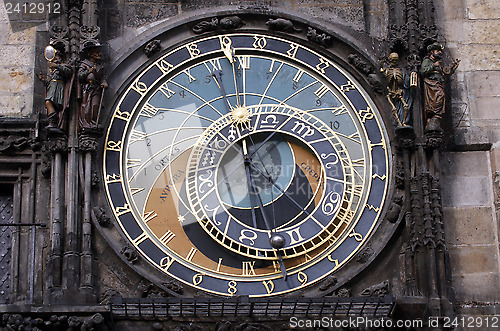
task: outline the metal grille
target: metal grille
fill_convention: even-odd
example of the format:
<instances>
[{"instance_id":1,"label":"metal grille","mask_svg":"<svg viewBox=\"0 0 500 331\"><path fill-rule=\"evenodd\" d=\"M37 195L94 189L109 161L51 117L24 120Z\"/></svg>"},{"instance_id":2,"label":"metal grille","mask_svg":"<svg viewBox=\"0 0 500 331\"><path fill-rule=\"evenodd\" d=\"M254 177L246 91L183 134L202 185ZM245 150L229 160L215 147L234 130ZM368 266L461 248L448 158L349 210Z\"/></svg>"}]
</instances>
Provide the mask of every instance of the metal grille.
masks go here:
<instances>
[{"instance_id":1,"label":"metal grille","mask_svg":"<svg viewBox=\"0 0 500 331\"><path fill-rule=\"evenodd\" d=\"M364 297L342 298L333 297L319 298L280 298L258 299L245 297L223 298L153 298L139 298L141 299L115 297L110 306L111 311L114 317L131 319L180 317L189 318L214 318L221 317L225 318L236 317L271 318L297 316L334 316L338 317L355 316L390 317L396 301L390 296L383 297Z\"/></svg>"},{"instance_id":2,"label":"metal grille","mask_svg":"<svg viewBox=\"0 0 500 331\"><path fill-rule=\"evenodd\" d=\"M4 304L9 303L10 291L10 273L11 251L12 234L10 226L0 226L0 304ZM4 224L7 223L12 223L13 213L13 205L12 196L2 195L5 193L0 193L0 217L0 223Z\"/></svg>"}]
</instances>

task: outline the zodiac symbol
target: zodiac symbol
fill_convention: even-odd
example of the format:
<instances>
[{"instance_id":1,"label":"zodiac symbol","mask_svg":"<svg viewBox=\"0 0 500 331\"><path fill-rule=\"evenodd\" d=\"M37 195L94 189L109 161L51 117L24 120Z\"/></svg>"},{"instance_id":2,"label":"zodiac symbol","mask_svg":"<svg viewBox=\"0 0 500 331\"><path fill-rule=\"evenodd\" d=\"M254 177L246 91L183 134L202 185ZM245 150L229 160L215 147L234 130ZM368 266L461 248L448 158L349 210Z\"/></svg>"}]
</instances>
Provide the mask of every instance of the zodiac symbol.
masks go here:
<instances>
[{"instance_id":1,"label":"zodiac symbol","mask_svg":"<svg viewBox=\"0 0 500 331\"><path fill-rule=\"evenodd\" d=\"M339 207L341 205L337 203L340 201L340 195L336 192L331 191L325 198L322 205L322 211L325 215L329 216L335 213Z\"/></svg>"},{"instance_id":2,"label":"zodiac symbol","mask_svg":"<svg viewBox=\"0 0 500 331\"><path fill-rule=\"evenodd\" d=\"M227 142L221 139L214 138L212 142L210 143L209 144L210 147L217 149L225 149L226 145L227 147Z\"/></svg>"},{"instance_id":3,"label":"zodiac symbol","mask_svg":"<svg viewBox=\"0 0 500 331\"><path fill-rule=\"evenodd\" d=\"M310 127L310 126L298 121L293 122L295 123L294 128L293 126L292 131L298 133L296 134L300 135L302 134L302 138L306 138L308 136L314 135L315 131L315 130ZM303 134L301 132L305 130L305 133Z\"/></svg>"},{"instance_id":4,"label":"zodiac symbol","mask_svg":"<svg viewBox=\"0 0 500 331\"><path fill-rule=\"evenodd\" d=\"M264 120L262 120L261 124L261 128L275 128L279 123L279 121L277 121L276 115L272 114L268 115L267 115Z\"/></svg>"},{"instance_id":5,"label":"zodiac symbol","mask_svg":"<svg viewBox=\"0 0 500 331\"><path fill-rule=\"evenodd\" d=\"M332 156L334 156L334 161L326 163L325 166L328 169L332 168L332 164L333 165L337 164L339 160L337 155L334 153L330 153L328 154L322 153L321 156L322 159L326 159Z\"/></svg>"},{"instance_id":6,"label":"zodiac symbol","mask_svg":"<svg viewBox=\"0 0 500 331\"><path fill-rule=\"evenodd\" d=\"M201 182L200 186L199 187L199 192L201 193L205 193L205 191L203 188L203 187L205 184L209 186L207 187L213 187L214 184L213 184L212 180L208 179L212 176L213 173L212 170L208 169L206 173L206 178L203 177L203 173L199 175L199 179Z\"/></svg>"},{"instance_id":7,"label":"zodiac symbol","mask_svg":"<svg viewBox=\"0 0 500 331\"><path fill-rule=\"evenodd\" d=\"M220 206L218 206L212 209L209 208L206 204L204 208L209 212L212 212L212 219L215 225L220 226L221 224L221 222L217 221L216 218L217 210L218 210Z\"/></svg>"},{"instance_id":8,"label":"zodiac symbol","mask_svg":"<svg viewBox=\"0 0 500 331\"><path fill-rule=\"evenodd\" d=\"M245 239L250 241L250 245L252 245L252 247L255 243L254 240L256 239L258 235L254 231L246 229L242 229L244 230L241 230L240 237L237 239L241 242L243 242ZM245 232L249 233L252 235L250 236L246 235Z\"/></svg>"},{"instance_id":9,"label":"zodiac symbol","mask_svg":"<svg viewBox=\"0 0 500 331\"><path fill-rule=\"evenodd\" d=\"M207 151L204 158L202 162L202 166L206 166L208 164L212 165L215 158L215 153L211 152L212 151Z\"/></svg>"}]
</instances>

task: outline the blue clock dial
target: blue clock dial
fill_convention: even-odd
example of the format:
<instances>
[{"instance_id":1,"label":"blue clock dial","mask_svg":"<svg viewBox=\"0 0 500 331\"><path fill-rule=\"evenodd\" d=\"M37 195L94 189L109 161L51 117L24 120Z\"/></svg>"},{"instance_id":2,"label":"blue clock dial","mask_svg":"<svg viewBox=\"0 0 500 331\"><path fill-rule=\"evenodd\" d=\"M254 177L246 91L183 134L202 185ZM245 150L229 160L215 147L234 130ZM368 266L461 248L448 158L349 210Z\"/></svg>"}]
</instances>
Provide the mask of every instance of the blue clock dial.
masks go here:
<instances>
[{"instance_id":1,"label":"blue clock dial","mask_svg":"<svg viewBox=\"0 0 500 331\"><path fill-rule=\"evenodd\" d=\"M314 283L344 266L368 239L379 221L389 183L390 153L386 133L376 107L358 83L335 62L298 43L269 35L253 33L231 33L198 39L170 50L146 67L125 90L116 103L107 134L104 155L104 183L117 223L127 238L150 263L163 273L201 290L221 295L265 296L286 293Z\"/></svg>"}]
</instances>

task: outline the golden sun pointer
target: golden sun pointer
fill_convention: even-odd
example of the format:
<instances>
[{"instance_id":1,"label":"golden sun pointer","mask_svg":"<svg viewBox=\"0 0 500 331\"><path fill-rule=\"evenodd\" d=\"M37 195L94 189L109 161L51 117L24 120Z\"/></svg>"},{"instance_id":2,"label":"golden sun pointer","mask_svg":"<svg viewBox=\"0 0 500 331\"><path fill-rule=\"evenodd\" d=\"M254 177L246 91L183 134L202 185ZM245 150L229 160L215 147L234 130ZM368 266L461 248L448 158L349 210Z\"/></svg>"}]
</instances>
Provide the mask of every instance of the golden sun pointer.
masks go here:
<instances>
[{"instance_id":1,"label":"golden sun pointer","mask_svg":"<svg viewBox=\"0 0 500 331\"><path fill-rule=\"evenodd\" d=\"M250 113L248 109L247 108L242 106L237 106L239 107L234 108L231 113L231 117L234 124L237 125L248 126L250 122Z\"/></svg>"}]
</instances>

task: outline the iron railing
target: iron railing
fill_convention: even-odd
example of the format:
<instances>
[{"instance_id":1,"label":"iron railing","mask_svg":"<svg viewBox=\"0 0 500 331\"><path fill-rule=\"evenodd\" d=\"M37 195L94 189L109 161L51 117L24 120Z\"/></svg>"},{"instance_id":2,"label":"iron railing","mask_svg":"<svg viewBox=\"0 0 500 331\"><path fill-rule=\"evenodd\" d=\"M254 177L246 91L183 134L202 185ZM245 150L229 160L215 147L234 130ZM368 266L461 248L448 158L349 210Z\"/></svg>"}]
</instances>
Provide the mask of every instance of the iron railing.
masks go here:
<instances>
[{"instance_id":1,"label":"iron railing","mask_svg":"<svg viewBox=\"0 0 500 331\"><path fill-rule=\"evenodd\" d=\"M299 316L329 316L336 317L361 316L368 316L376 318L390 317L396 301L390 296L382 297L354 297L344 298L334 297L312 298L257 298L241 297L219 298L129 298L115 297L109 307L114 318L138 319L153 318L151 319L176 317L187 318L221 318L236 317L269 318Z\"/></svg>"}]
</instances>

